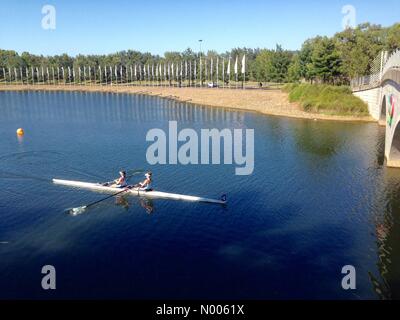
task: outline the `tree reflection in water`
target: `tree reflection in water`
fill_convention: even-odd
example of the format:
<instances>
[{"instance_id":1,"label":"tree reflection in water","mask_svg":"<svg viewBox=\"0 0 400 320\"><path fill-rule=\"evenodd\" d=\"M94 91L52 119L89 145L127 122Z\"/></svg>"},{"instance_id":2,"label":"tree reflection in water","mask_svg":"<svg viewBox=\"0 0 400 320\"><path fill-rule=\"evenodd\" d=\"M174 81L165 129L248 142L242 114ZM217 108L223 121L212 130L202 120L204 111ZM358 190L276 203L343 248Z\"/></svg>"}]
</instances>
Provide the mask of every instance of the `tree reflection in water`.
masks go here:
<instances>
[{"instance_id":1,"label":"tree reflection in water","mask_svg":"<svg viewBox=\"0 0 400 320\"><path fill-rule=\"evenodd\" d=\"M334 123L325 123L322 126L321 123L316 123L309 121L304 121L299 123L296 127L294 134L295 139L298 150L302 152L306 152L320 157L330 157L336 154L341 146L341 139L338 133L338 130Z\"/></svg>"}]
</instances>

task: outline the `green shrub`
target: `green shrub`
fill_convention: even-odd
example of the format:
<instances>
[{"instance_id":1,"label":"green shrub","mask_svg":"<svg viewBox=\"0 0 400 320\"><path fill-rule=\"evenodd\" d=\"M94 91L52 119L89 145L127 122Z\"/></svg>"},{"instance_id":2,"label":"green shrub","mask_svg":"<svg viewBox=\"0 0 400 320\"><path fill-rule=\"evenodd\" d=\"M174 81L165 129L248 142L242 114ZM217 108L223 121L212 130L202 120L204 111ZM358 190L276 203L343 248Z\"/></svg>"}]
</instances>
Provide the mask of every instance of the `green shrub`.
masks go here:
<instances>
[{"instance_id":1,"label":"green shrub","mask_svg":"<svg viewBox=\"0 0 400 320\"><path fill-rule=\"evenodd\" d=\"M305 111L322 113L327 114L350 115L368 115L368 107L362 100L354 96L348 86L339 86L316 84L289 84L284 87L284 90L288 92L290 102L298 102Z\"/></svg>"}]
</instances>

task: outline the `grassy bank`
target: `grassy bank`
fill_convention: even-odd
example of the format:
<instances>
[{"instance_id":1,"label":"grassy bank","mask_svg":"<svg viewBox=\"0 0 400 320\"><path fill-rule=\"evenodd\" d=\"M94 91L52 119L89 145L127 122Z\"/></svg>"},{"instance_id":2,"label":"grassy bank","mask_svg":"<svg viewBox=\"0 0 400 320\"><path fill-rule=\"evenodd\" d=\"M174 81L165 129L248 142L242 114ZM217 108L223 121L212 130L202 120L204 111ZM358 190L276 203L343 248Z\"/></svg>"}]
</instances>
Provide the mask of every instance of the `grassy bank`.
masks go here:
<instances>
[{"instance_id":1,"label":"grassy bank","mask_svg":"<svg viewBox=\"0 0 400 320\"><path fill-rule=\"evenodd\" d=\"M337 86L317 84L290 84L284 87L289 95L290 102L298 102L303 109L308 112L319 113L333 115L348 115L363 116L368 115L368 106L360 99L353 95L349 87L345 86Z\"/></svg>"}]
</instances>

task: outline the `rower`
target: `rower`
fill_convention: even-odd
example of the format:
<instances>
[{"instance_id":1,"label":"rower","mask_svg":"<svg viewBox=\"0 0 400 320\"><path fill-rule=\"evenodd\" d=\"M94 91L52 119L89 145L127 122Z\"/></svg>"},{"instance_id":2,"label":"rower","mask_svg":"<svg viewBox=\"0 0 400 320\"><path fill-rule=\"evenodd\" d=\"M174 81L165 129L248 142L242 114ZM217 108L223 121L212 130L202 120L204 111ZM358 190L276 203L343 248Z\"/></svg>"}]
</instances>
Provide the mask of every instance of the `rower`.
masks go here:
<instances>
[{"instance_id":1,"label":"rower","mask_svg":"<svg viewBox=\"0 0 400 320\"><path fill-rule=\"evenodd\" d=\"M110 187L123 188L127 186L126 177L126 172L124 171L119 171L120 177L113 181L111 185L109 185Z\"/></svg>"},{"instance_id":2,"label":"rower","mask_svg":"<svg viewBox=\"0 0 400 320\"><path fill-rule=\"evenodd\" d=\"M152 173L150 171L145 173L145 180L135 185L135 187L142 191L150 191L151 189L152 177Z\"/></svg>"}]
</instances>

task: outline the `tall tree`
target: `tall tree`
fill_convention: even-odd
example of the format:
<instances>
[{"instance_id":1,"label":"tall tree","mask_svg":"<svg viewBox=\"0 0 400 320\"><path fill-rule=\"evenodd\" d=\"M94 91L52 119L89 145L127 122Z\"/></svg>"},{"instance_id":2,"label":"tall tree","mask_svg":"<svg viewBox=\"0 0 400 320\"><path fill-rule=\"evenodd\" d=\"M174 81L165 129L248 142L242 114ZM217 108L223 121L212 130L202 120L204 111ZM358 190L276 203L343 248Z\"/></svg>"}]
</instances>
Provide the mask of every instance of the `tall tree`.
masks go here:
<instances>
[{"instance_id":1,"label":"tall tree","mask_svg":"<svg viewBox=\"0 0 400 320\"><path fill-rule=\"evenodd\" d=\"M287 79L288 69L291 62L291 58L292 54L287 51L284 51L280 45L277 45L276 50L272 52L271 58L269 60L266 67L266 71L269 79L274 82L285 82Z\"/></svg>"},{"instance_id":2,"label":"tall tree","mask_svg":"<svg viewBox=\"0 0 400 320\"><path fill-rule=\"evenodd\" d=\"M311 66L312 74L316 77L324 82L329 82L333 83L340 75L341 67L341 59L339 54L336 49L335 44L333 40L325 37L319 39L316 43L311 57Z\"/></svg>"}]
</instances>

